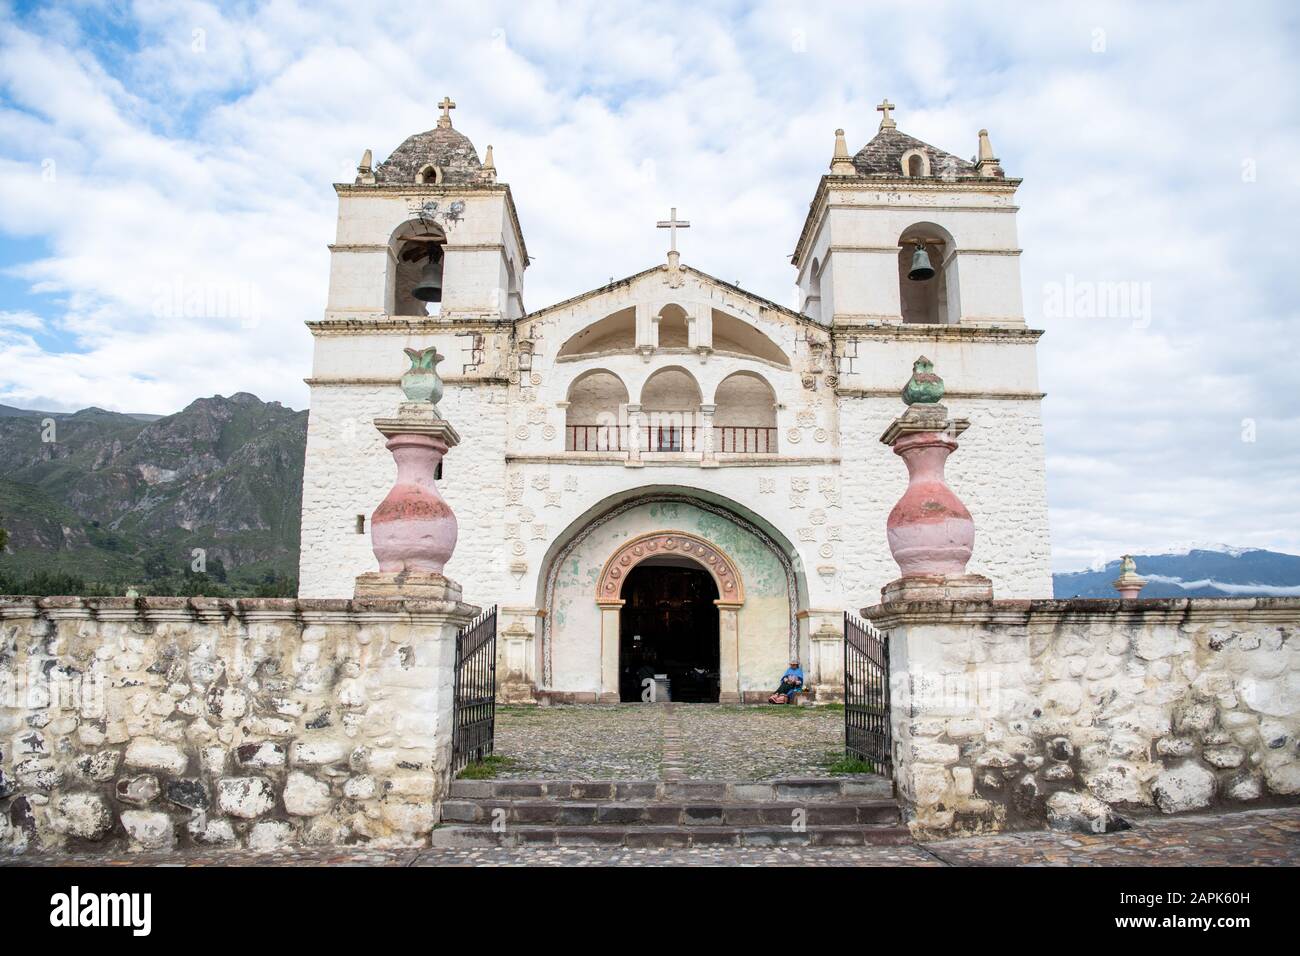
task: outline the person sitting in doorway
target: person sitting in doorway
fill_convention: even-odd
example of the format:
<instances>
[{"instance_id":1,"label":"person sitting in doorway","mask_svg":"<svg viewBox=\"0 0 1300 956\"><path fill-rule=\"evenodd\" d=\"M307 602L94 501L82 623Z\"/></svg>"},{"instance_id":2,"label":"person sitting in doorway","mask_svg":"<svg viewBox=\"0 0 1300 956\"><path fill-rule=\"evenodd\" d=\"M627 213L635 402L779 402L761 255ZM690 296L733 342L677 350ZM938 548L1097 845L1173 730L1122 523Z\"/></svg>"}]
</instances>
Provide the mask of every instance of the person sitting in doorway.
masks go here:
<instances>
[{"instance_id":1,"label":"person sitting in doorway","mask_svg":"<svg viewBox=\"0 0 1300 956\"><path fill-rule=\"evenodd\" d=\"M805 677L798 660L792 658L788 668L782 676L780 685L769 699L769 703L782 704L794 702L796 695L804 690Z\"/></svg>"}]
</instances>

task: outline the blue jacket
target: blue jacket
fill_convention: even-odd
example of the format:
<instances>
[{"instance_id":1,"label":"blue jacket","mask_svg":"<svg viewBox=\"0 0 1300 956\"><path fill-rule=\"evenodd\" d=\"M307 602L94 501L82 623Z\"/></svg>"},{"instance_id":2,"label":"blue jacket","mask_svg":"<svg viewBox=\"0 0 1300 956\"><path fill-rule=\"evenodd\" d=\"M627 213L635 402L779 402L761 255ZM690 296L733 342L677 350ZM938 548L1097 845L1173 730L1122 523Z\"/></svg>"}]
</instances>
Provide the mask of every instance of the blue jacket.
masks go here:
<instances>
[{"instance_id":1,"label":"blue jacket","mask_svg":"<svg viewBox=\"0 0 1300 956\"><path fill-rule=\"evenodd\" d=\"M798 687L790 693L796 693L804 690L804 686L806 681L802 668L788 668L781 677L783 682L791 677L798 678L800 682Z\"/></svg>"}]
</instances>

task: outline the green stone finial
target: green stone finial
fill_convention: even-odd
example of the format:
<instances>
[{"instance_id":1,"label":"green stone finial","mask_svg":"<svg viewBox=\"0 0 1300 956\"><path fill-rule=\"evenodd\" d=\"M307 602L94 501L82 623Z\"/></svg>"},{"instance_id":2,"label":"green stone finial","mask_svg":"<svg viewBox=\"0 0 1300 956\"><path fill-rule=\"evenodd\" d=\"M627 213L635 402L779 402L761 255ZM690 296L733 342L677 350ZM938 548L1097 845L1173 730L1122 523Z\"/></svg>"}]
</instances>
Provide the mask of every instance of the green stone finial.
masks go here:
<instances>
[{"instance_id":1,"label":"green stone finial","mask_svg":"<svg viewBox=\"0 0 1300 956\"><path fill-rule=\"evenodd\" d=\"M446 357L438 354L435 345L422 349L404 348L405 352L411 361L411 368L402 376L401 386L408 401L415 402L428 402L436 406L443 395L444 385L436 369L436 365Z\"/></svg>"},{"instance_id":2,"label":"green stone finial","mask_svg":"<svg viewBox=\"0 0 1300 956\"><path fill-rule=\"evenodd\" d=\"M933 370L933 363L922 354L914 363L912 376L901 391L902 398L906 405L939 403L944 393L944 381Z\"/></svg>"}]
</instances>

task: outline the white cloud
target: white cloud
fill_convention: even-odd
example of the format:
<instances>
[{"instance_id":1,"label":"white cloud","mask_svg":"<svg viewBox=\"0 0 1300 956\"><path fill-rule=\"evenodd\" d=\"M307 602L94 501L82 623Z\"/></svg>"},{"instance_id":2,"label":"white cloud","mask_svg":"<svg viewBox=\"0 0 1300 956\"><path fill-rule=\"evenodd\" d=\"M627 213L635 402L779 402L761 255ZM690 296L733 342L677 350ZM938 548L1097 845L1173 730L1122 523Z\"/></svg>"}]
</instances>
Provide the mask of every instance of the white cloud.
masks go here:
<instances>
[{"instance_id":1,"label":"white cloud","mask_svg":"<svg viewBox=\"0 0 1300 956\"><path fill-rule=\"evenodd\" d=\"M311 341L302 324L322 311L335 206L330 182L347 178L365 147L380 157L432 122L444 92L459 102L454 122L483 149L489 141L516 199L534 265L526 275L526 302L535 309L659 260L664 239L652 226L672 204L694 224L682 242L685 261L785 303L794 277L787 260L840 125L856 150L876 129L875 102L889 95L903 129L964 157L974 153L978 128L987 127L1009 173L1026 178L1019 195L1025 309L1032 325L1047 329L1040 350L1056 565L1063 568L1195 537L1300 551L1294 476L1300 466L1300 394L1288 349L1296 319L1293 253L1278 225L1297 218L1296 44L1282 3L1227 19L1214 6L1046 5L995 15L954 3L930 4L924 31L872 4L758 5L724 18L697 4L564 3L445 5L426 18L408 10L283 2L251 7L141 1L126 15L139 44L122 47L86 24L94 9L49 7L0 19L0 233L40 243L9 271L52 304L10 303L0 323L0 402L167 412L202 394L243 390L303 408ZM1077 282L1134 281L1150 292L1149 317L1084 319L1043 315L1047 290L1068 277ZM199 316L183 307L186 290L257 301L257 324L229 312Z\"/></svg>"}]
</instances>

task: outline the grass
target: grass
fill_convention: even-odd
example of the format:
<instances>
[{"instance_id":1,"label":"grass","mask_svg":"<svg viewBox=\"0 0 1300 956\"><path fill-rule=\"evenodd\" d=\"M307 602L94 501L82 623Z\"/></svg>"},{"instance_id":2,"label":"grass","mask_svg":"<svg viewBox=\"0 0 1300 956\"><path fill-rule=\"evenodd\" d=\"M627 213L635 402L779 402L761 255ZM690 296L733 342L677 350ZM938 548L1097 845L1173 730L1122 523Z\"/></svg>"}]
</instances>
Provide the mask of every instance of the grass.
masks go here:
<instances>
[{"instance_id":1,"label":"grass","mask_svg":"<svg viewBox=\"0 0 1300 956\"><path fill-rule=\"evenodd\" d=\"M471 763L464 767L457 776L460 779L473 780L494 778L500 771L508 769L514 766L516 762L513 758L492 754L480 761Z\"/></svg>"},{"instance_id":2,"label":"grass","mask_svg":"<svg viewBox=\"0 0 1300 956\"><path fill-rule=\"evenodd\" d=\"M831 752L826 757L822 765L831 775L842 775L874 773L876 769L872 763L840 752Z\"/></svg>"}]
</instances>

